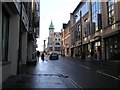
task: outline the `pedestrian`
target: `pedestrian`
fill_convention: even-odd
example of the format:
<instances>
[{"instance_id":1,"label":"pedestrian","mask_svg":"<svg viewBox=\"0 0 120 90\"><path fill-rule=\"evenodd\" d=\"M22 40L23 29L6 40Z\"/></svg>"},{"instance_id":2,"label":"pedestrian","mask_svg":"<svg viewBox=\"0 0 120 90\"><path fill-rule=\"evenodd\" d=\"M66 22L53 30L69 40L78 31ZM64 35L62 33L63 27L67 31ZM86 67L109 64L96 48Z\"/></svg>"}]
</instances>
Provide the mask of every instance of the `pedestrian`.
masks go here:
<instances>
[{"instance_id":1,"label":"pedestrian","mask_svg":"<svg viewBox=\"0 0 120 90\"><path fill-rule=\"evenodd\" d=\"M99 56L99 51L97 50L95 50L95 59L98 60L99 60L100 54Z\"/></svg>"},{"instance_id":2,"label":"pedestrian","mask_svg":"<svg viewBox=\"0 0 120 90\"><path fill-rule=\"evenodd\" d=\"M86 53L82 52L81 59L85 59L85 54Z\"/></svg>"},{"instance_id":3,"label":"pedestrian","mask_svg":"<svg viewBox=\"0 0 120 90\"><path fill-rule=\"evenodd\" d=\"M44 53L42 53L41 58L44 62Z\"/></svg>"},{"instance_id":4,"label":"pedestrian","mask_svg":"<svg viewBox=\"0 0 120 90\"><path fill-rule=\"evenodd\" d=\"M94 52L95 51L91 50L91 60L94 60Z\"/></svg>"},{"instance_id":5,"label":"pedestrian","mask_svg":"<svg viewBox=\"0 0 120 90\"><path fill-rule=\"evenodd\" d=\"M37 60L39 60L40 55L40 51L37 51Z\"/></svg>"},{"instance_id":6,"label":"pedestrian","mask_svg":"<svg viewBox=\"0 0 120 90\"><path fill-rule=\"evenodd\" d=\"M97 59L98 61L100 59L100 55L98 50L97 52Z\"/></svg>"}]
</instances>

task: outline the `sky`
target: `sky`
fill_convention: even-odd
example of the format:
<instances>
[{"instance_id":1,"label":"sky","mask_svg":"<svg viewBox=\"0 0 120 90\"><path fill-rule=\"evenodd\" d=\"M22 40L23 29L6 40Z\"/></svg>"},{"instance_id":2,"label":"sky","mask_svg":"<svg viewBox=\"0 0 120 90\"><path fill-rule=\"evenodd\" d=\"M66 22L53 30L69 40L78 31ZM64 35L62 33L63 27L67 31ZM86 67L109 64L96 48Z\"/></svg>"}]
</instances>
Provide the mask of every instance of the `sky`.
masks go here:
<instances>
[{"instance_id":1,"label":"sky","mask_svg":"<svg viewBox=\"0 0 120 90\"><path fill-rule=\"evenodd\" d=\"M43 41L46 40L46 46L48 41L47 40L47 39L49 35L49 26L51 22L51 20L52 20L55 30L53 31L58 32L60 32L62 28L62 24L64 23L68 23L68 22L70 19L70 13L72 13L75 9L79 3L81 1L79 0L40 0L40 35L38 39L37 40L38 47L37 50L42 51L43 51L43 43L44 45Z\"/></svg>"}]
</instances>

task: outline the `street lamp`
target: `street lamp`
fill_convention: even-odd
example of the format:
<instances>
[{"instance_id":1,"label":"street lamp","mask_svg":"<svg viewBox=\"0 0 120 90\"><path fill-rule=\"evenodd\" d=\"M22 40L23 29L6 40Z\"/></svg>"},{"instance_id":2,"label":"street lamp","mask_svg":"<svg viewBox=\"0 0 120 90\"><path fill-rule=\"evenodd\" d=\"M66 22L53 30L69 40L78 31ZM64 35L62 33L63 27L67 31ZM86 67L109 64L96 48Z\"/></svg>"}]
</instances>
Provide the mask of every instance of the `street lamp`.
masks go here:
<instances>
[{"instance_id":1,"label":"street lamp","mask_svg":"<svg viewBox=\"0 0 120 90\"><path fill-rule=\"evenodd\" d=\"M84 55L82 43L82 11L80 9L80 23L81 27L80 25L81 33L81 59L85 58L84 57Z\"/></svg>"},{"instance_id":2,"label":"street lamp","mask_svg":"<svg viewBox=\"0 0 120 90\"><path fill-rule=\"evenodd\" d=\"M61 57L63 53L62 51L63 47L63 40L62 42L63 34L63 29L61 29Z\"/></svg>"}]
</instances>

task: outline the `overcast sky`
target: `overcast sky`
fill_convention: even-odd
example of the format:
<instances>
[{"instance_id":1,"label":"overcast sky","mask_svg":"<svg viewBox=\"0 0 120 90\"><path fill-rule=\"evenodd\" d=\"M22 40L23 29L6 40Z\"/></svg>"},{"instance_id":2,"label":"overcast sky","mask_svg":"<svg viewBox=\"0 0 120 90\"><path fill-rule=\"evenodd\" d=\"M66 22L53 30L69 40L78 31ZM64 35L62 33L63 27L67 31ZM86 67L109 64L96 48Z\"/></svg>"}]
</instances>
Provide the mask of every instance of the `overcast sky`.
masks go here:
<instances>
[{"instance_id":1,"label":"overcast sky","mask_svg":"<svg viewBox=\"0 0 120 90\"><path fill-rule=\"evenodd\" d=\"M51 22L52 19L52 21L56 32L61 31L62 27L63 22L64 23L67 23L70 19L70 13L72 13L75 8L76 8L80 1L81 0L40 0L40 36L37 40L38 48L36 49L42 51L43 49L43 40L47 39L49 34L49 29L48 29ZM47 40L46 43L47 45Z\"/></svg>"}]
</instances>

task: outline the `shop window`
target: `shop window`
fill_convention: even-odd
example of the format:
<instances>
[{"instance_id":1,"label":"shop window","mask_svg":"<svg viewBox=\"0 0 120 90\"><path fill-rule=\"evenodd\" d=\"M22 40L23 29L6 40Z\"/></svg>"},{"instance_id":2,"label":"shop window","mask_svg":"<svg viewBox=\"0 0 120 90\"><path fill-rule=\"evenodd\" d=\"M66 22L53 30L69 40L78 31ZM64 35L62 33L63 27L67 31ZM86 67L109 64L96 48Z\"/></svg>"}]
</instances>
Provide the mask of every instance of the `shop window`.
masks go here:
<instances>
[{"instance_id":1,"label":"shop window","mask_svg":"<svg viewBox=\"0 0 120 90\"><path fill-rule=\"evenodd\" d=\"M98 42L97 43L96 41L95 46L100 46L100 41Z\"/></svg>"},{"instance_id":2,"label":"shop window","mask_svg":"<svg viewBox=\"0 0 120 90\"><path fill-rule=\"evenodd\" d=\"M5 9L3 13L2 11L2 60L4 61L8 61L8 51L9 37L9 16L5 11Z\"/></svg>"},{"instance_id":3,"label":"shop window","mask_svg":"<svg viewBox=\"0 0 120 90\"><path fill-rule=\"evenodd\" d=\"M120 50L119 52L120 48L120 45L118 41L119 41L118 36L112 37L114 36L111 37L107 39L106 40L106 59L109 60L119 60Z\"/></svg>"}]
</instances>

